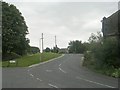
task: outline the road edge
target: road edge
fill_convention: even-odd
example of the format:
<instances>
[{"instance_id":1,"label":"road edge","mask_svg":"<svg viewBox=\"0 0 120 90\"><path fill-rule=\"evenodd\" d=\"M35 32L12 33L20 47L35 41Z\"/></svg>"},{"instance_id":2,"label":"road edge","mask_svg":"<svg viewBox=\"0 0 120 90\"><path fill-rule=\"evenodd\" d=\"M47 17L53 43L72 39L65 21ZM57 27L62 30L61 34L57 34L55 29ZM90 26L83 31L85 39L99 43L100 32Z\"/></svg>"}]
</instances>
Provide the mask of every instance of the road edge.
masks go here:
<instances>
[{"instance_id":1,"label":"road edge","mask_svg":"<svg viewBox=\"0 0 120 90\"><path fill-rule=\"evenodd\" d=\"M47 61L46 61L36 64L28 66L30 68L38 66L42 64L44 64L58 59L63 57L65 54L62 54L62 55L56 58L51 59Z\"/></svg>"}]
</instances>

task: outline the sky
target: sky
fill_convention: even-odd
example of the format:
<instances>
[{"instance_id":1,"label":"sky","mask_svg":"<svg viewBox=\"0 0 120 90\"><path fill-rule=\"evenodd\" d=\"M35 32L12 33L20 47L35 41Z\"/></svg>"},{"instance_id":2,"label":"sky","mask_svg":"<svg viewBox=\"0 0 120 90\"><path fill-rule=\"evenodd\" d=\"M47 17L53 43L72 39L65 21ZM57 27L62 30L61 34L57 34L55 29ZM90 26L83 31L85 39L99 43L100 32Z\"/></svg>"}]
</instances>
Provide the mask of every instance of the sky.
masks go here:
<instances>
[{"instance_id":1,"label":"sky","mask_svg":"<svg viewBox=\"0 0 120 90\"><path fill-rule=\"evenodd\" d=\"M87 41L91 34L91 33L95 33L102 30L102 25L101 21L104 16L107 17L111 15L117 11L118 9L118 2L67 2L69 1L63 2L50 2L46 1L46 2L35 1L31 0L30 2L28 1L13 1L7 0L5 1L15 5L19 10L22 14L22 15L25 19L26 23L28 27L29 34L27 36L30 40L30 45L33 46L40 47L41 35L43 32L44 48L48 47L51 48L54 46L55 46L55 37L56 35L57 46L60 48L65 48L67 47L69 42L75 40L80 40L83 42Z\"/></svg>"}]
</instances>

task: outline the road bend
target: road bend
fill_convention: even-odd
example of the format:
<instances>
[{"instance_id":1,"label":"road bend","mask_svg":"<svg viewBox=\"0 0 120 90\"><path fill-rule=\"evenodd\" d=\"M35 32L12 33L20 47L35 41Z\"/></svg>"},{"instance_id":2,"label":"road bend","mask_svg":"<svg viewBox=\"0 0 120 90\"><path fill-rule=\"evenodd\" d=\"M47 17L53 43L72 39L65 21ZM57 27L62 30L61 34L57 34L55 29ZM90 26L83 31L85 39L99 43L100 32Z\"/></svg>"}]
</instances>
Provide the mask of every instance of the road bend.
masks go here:
<instances>
[{"instance_id":1,"label":"road bend","mask_svg":"<svg viewBox=\"0 0 120 90\"><path fill-rule=\"evenodd\" d=\"M62 57L54 60L52 60L49 62L32 66L30 67L23 68L17 67L19 68L3 68L2 71L2 78L3 76L2 84L3 88L118 88L118 80L119 79L110 77L97 73L96 73L82 66L81 67L82 58L83 60L83 55L81 54L66 54Z\"/></svg>"}]
</instances>

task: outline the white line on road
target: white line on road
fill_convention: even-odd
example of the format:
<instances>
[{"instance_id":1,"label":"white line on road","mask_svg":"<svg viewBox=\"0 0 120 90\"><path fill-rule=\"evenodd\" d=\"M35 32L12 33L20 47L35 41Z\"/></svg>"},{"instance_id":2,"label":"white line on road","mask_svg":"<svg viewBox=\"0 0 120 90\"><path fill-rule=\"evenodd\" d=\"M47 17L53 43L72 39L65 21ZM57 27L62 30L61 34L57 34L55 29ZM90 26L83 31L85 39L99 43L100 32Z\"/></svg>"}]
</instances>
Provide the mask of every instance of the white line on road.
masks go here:
<instances>
[{"instance_id":1,"label":"white line on road","mask_svg":"<svg viewBox=\"0 0 120 90\"><path fill-rule=\"evenodd\" d=\"M33 77L35 75L31 74L29 75Z\"/></svg>"},{"instance_id":2,"label":"white line on road","mask_svg":"<svg viewBox=\"0 0 120 90\"><path fill-rule=\"evenodd\" d=\"M58 65L61 66L61 64Z\"/></svg>"},{"instance_id":3,"label":"white line on road","mask_svg":"<svg viewBox=\"0 0 120 90\"><path fill-rule=\"evenodd\" d=\"M36 77L37 80L42 81L41 79L37 78Z\"/></svg>"},{"instance_id":4,"label":"white line on road","mask_svg":"<svg viewBox=\"0 0 120 90\"><path fill-rule=\"evenodd\" d=\"M105 86L111 88L117 88L115 87L103 84L96 82L89 80L83 78L77 77L75 78L79 79L92 83L97 84L103 86Z\"/></svg>"},{"instance_id":5,"label":"white line on road","mask_svg":"<svg viewBox=\"0 0 120 90\"><path fill-rule=\"evenodd\" d=\"M47 84L50 86L55 88L59 88L56 86L51 84Z\"/></svg>"},{"instance_id":6,"label":"white line on road","mask_svg":"<svg viewBox=\"0 0 120 90\"><path fill-rule=\"evenodd\" d=\"M52 72L52 70L46 70L46 72Z\"/></svg>"},{"instance_id":7,"label":"white line on road","mask_svg":"<svg viewBox=\"0 0 120 90\"><path fill-rule=\"evenodd\" d=\"M63 72L64 73L68 73L62 69L59 67L59 70Z\"/></svg>"}]
</instances>

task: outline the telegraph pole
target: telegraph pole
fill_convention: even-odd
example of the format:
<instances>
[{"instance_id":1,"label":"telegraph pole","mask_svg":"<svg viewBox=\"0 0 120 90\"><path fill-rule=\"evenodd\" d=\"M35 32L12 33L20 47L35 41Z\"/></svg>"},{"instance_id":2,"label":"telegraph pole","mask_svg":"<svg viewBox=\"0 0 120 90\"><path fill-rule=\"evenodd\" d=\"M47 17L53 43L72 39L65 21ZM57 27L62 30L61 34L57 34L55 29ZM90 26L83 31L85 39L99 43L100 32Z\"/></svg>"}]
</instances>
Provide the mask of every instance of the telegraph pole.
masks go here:
<instances>
[{"instance_id":1,"label":"telegraph pole","mask_svg":"<svg viewBox=\"0 0 120 90\"><path fill-rule=\"evenodd\" d=\"M44 50L43 43L43 32L42 34L42 39L41 37L42 41L42 54L43 52L43 48Z\"/></svg>"},{"instance_id":2,"label":"telegraph pole","mask_svg":"<svg viewBox=\"0 0 120 90\"><path fill-rule=\"evenodd\" d=\"M40 52L40 62L41 60L41 37L39 40L39 44Z\"/></svg>"},{"instance_id":3,"label":"telegraph pole","mask_svg":"<svg viewBox=\"0 0 120 90\"><path fill-rule=\"evenodd\" d=\"M55 34L55 53L58 53L57 43L56 36Z\"/></svg>"},{"instance_id":4,"label":"telegraph pole","mask_svg":"<svg viewBox=\"0 0 120 90\"><path fill-rule=\"evenodd\" d=\"M41 52L40 59L40 63L42 60L43 55L42 55L44 47L43 46L43 34L42 32L42 37L40 39L40 49L42 47ZM42 42L42 46L41 45Z\"/></svg>"},{"instance_id":5,"label":"telegraph pole","mask_svg":"<svg viewBox=\"0 0 120 90\"><path fill-rule=\"evenodd\" d=\"M57 44L56 43L56 34L55 37L55 48Z\"/></svg>"},{"instance_id":6,"label":"telegraph pole","mask_svg":"<svg viewBox=\"0 0 120 90\"><path fill-rule=\"evenodd\" d=\"M39 38L39 47L41 53L41 38Z\"/></svg>"}]
</instances>

